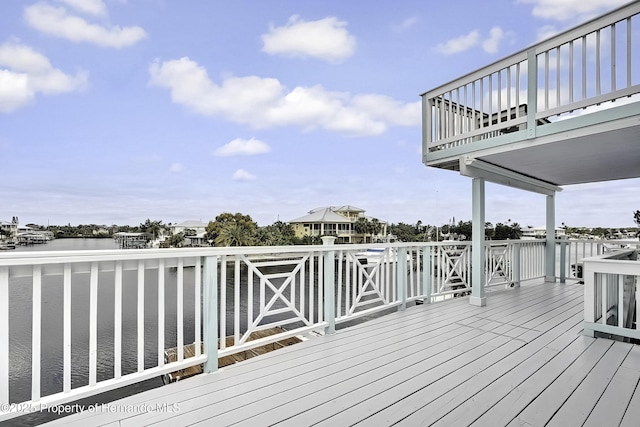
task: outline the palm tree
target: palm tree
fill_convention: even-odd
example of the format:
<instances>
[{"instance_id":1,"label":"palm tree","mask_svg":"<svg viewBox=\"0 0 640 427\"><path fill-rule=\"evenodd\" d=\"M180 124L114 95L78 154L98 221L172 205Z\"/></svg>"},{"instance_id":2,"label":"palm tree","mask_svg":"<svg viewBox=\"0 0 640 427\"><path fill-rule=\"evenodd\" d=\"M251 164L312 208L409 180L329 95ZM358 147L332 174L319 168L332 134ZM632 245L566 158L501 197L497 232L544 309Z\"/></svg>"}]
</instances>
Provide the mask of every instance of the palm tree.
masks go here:
<instances>
[{"instance_id":1,"label":"palm tree","mask_svg":"<svg viewBox=\"0 0 640 427\"><path fill-rule=\"evenodd\" d=\"M150 239L155 240L156 236L158 236L165 228L165 227L161 220L157 221L152 221L148 219L143 223L141 223L139 227L141 231L150 235Z\"/></svg>"},{"instance_id":2,"label":"palm tree","mask_svg":"<svg viewBox=\"0 0 640 427\"><path fill-rule=\"evenodd\" d=\"M224 224L215 240L216 246L249 246L253 244L253 238L249 229L245 226L231 221L230 223Z\"/></svg>"},{"instance_id":3,"label":"palm tree","mask_svg":"<svg viewBox=\"0 0 640 427\"><path fill-rule=\"evenodd\" d=\"M363 241L366 242L366 234L370 233L371 225L368 219L364 217L359 217L353 225L356 234L364 236L363 237Z\"/></svg>"}]
</instances>

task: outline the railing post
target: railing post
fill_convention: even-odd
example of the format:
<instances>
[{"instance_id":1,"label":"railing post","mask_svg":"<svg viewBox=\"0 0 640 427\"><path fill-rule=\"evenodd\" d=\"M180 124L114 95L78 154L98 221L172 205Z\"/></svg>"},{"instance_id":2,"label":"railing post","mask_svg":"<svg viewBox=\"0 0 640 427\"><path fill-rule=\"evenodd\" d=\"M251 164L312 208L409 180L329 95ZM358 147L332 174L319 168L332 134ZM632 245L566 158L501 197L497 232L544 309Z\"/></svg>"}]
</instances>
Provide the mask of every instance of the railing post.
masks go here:
<instances>
[{"instance_id":1,"label":"railing post","mask_svg":"<svg viewBox=\"0 0 640 427\"><path fill-rule=\"evenodd\" d=\"M587 262L583 262L583 269L584 293L584 306L583 310L584 316L583 334L591 337L595 337L595 331L587 324L591 323L595 323L595 275L591 270L591 265Z\"/></svg>"},{"instance_id":2,"label":"railing post","mask_svg":"<svg viewBox=\"0 0 640 427\"><path fill-rule=\"evenodd\" d=\"M560 241L560 283L566 283L566 245L569 243L563 239L561 240Z\"/></svg>"},{"instance_id":3,"label":"railing post","mask_svg":"<svg viewBox=\"0 0 640 427\"><path fill-rule=\"evenodd\" d=\"M397 290L397 294L400 305L397 311L404 311L406 308L407 282L407 252L406 248L396 248L397 268L396 272L397 278L396 282Z\"/></svg>"},{"instance_id":4,"label":"railing post","mask_svg":"<svg viewBox=\"0 0 640 427\"><path fill-rule=\"evenodd\" d=\"M423 266L422 264L423 278L422 282L423 284L423 293L424 297L423 302L429 304L427 303L431 303L431 292L432 288L431 277L431 246L427 246L423 248Z\"/></svg>"},{"instance_id":5,"label":"railing post","mask_svg":"<svg viewBox=\"0 0 640 427\"><path fill-rule=\"evenodd\" d=\"M518 288L520 287L521 276L520 271L520 266L521 244L517 242L512 242L513 248L512 273L512 286Z\"/></svg>"},{"instance_id":6,"label":"railing post","mask_svg":"<svg viewBox=\"0 0 640 427\"><path fill-rule=\"evenodd\" d=\"M204 260L203 289L204 300L203 309L204 324L203 333L203 345L207 360L204 365L204 372L209 373L217 371L218 367L218 347L219 349L218 323L218 256L207 256ZM221 314L226 316L226 313Z\"/></svg>"},{"instance_id":7,"label":"railing post","mask_svg":"<svg viewBox=\"0 0 640 427\"><path fill-rule=\"evenodd\" d=\"M1 404L0 412L5 412L3 408L9 403L9 314L9 267L0 267L0 406Z\"/></svg>"},{"instance_id":8,"label":"railing post","mask_svg":"<svg viewBox=\"0 0 640 427\"><path fill-rule=\"evenodd\" d=\"M324 316L325 320L328 324L325 330L325 334L335 334L335 250L326 250L323 255L324 273L323 271L324 287L324 295L325 299L324 304ZM333 246L336 239L334 236L322 236L323 245L328 246Z\"/></svg>"}]
</instances>

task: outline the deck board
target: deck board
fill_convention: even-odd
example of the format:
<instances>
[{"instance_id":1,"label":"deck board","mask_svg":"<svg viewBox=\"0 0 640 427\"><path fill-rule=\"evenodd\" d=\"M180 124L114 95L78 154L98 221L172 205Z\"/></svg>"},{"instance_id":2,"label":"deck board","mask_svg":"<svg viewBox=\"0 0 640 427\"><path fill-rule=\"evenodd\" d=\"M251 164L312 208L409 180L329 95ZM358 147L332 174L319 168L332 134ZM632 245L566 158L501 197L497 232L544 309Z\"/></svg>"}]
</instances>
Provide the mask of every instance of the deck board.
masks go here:
<instances>
[{"instance_id":1,"label":"deck board","mask_svg":"<svg viewBox=\"0 0 640 427\"><path fill-rule=\"evenodd\" d=\"M224 368L212 374L201 375L123 399L117 404L179 404L179 412L79 414L55 421L52 425L172 426L190 424L213 425L372 425L522 425L567 425L572 424L599 425L614 420L636 426L640 411L640 346L583 336L581 332L583 287L578 284L532 284L519 288L488 293L487 307L470 306L467 298L413 307L340 330L335 335L319 337Z\"/></svg>"}]
</instances>

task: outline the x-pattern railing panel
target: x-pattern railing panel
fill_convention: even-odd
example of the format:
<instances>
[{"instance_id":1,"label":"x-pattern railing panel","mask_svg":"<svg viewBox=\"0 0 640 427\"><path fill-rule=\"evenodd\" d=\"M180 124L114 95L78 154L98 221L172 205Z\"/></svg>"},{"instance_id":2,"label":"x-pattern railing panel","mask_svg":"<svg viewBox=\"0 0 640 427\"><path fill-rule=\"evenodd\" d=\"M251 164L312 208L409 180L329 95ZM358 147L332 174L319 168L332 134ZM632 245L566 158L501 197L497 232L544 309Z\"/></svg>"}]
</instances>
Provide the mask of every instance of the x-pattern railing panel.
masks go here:
<instances>
[{"instance_id":1,"label":"x-pattern railing panel","mask_svg":"<svg viewBox=\"0 0 640 427\"><path fill-rule=\"evenodd\" d=\"M248 276L254 275L259 278L259 288L260 302L259 311L254 319L249 319L250 323L247 325L247 329L236 344L244 344L253 332L270 328L279 325L301 322L307 327L313 323L304 315L305 297L304 267L309 261L309 255L304 255L298 259L287 262L291 270L275 273L266 273L263 269L271 266L271 263L261 263L252 261L246 256L242 254L241 259L248 268ZM289 314L289 316L269 323L268 318L272 316ZM249 294L253 293L254 289L249 285ZM296 286L300 294L296 300ZM280 304L281 307L273 308Z\"/></svg>"},{"instance_id":2,"label":"x-pattern railing panel","mask_svg":"<svg viewBox=\"0 0 640 427\"><path fill-rule=\"evenodd\" d=\"M345 295L345 301L346 315L352 315L365 307L371 307L375 305L386 305L392 297L393 291L390 287L390 280L393 276L392 272L394 265L390 262L394 255L391 252L391 248L386 248L378 260L371 262L363 263L363 259L358 257L355 252L349 251L345 252L345 264L347 267L344 275Z\"/></svg>"},{"instance_id":3,"label":"x-pattern railing panel","mask_svg":"<svg viewBox=\"0 0 640 427\"><path fill-rule=\"evenodd\" d=\"M486 267L486 283L488 287L490 285L511 284L511 272L510 255L511 245L500 245L496 246L490 245L487 246Z\"/></svg>"}]
</instances>

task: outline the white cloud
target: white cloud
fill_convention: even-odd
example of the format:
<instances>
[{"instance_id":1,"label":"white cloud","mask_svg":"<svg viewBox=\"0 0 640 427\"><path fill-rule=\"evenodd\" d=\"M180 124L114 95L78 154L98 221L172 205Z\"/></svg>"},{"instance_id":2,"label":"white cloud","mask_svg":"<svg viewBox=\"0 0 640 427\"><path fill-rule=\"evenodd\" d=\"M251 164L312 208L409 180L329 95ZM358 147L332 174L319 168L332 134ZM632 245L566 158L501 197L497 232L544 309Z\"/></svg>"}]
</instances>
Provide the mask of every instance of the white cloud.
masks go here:
<instances>
[{"instance_id":1,"label":"white cloud","mask_svg":"<svg viewBox=\"0 0 640 427\"><path fill-rule=\"evenodd\" d=\"M28 24L41 32L75 42L85 42L95 44L99 46L119 48L130 46L147 37L146 32L139 26L125 27L115 26L107 27L91 23L80 17L69 14L64 7L55 7L45 3L38 3L25 8L24 17Z\"/></svg>"},{"instance_id":2,"label":"white cloud","mask_svg":"<svg viewBox=\"0 0 640 427\"><path fill-rule=\"evenodd\" d=\"M586 20L613 8L628 3L628 0L519 0L520 3L530 4L534 4L532 12L534 16L563 22L566 21L572 21L576 22Z\"/></svg>"},{"instance_id":3,"label":"white cloud","mask_svg":"<svg viewBox=\"0 0 640 427\"><path fill-rule=\"evenodd\" d=\"M255 155L267 153L271 151L269 145L262 141L252 138L248 140L245 140L237 138L213 151L215 156L221 156Z\"/></svg>"},{"instance_id":4,"label":"white cloud","mask_svg":"<svg viewBox=\"0 0 640 427\"><path fill-rule=\"evenodd\" d=\"M414 26L420 21L418 17L416 16L412 16L408 18L407 18L399 24L394 26L393 29L398 32L404 31L409 29Z\"/></svg>"},{"instance_id":5,"label":"white cloud","mask_svg":"<svg viewBox=\"0 0 640 427\"><path fill-rule=\"evenodd\" d=\"M13 43L0 44L0 113L9 113L27 105L33 100L38 93L49 95L64 93L83 89L87 81L87 75L83 72L79 72L74 76L66 74L62 71L53 67L48 59L43 55L24 45Z\"/></svg>"},{"instance_id":6,"label":"white cloud","mask_svg":"<svg viewBox=\"0 0 640 427\"><path fill-rule=\"evenodd\" d=\"M255 180L257 176L255 176L243 169L239 169L234 173L232 178L237 181L248 181Z\"/></svg>"},{"instance_id":7,"label":"white cloud","mask_svg":"<svg viewBox=\"0 0 640 427\"><path fill-rule=\"evenodd\" d=\"M469 32L468 34L451 39L444 43L439 44L435 47L438 51L446 55L456 54L467 50L475 46L479 42L480 38L480 33L476 30Z\"/></svg>"},{"instance_id":8,"label":"white cloud","mask_svg":"<svg viewBox=\"0 0 640 427\"><path fill-rule=\"evenodd\" d=\"M182 172L184 168L183 164L179 163L172 163L170 167L170 171L176 173Z\"/></svg>"},{"instance_id":9,"label":"white cloud","mask_svg":"<svg viewBox=\"0 0 640 427\"><path fill-rule=\"evenodd\" d=\"M490 30L490 37L483 42L482 46L485 52L490 53L496 53L498 50L499 44L504 37L504 32L501 28L496 26Z\"/></svg>"},{"instance_id":10,"label":"white cloud","mask_svg":"<svg viewBox=\"0 0 640 427\"><path fill-rule=\"evenodd\" d=\"M299 126L306 130L321 128L352 135L375 135L384 133L390 125L409 126L419 126L421 117L419 100L413 103L402 103L386 96L371 94L354 96L348 93L329 91L319 85L311 87L297 87L289 91L276 79L253 76L243 77L226 77L220 85L211 81L205 68L186 57L177 60L155 61L150 67L150 84L169 89L172 101L206 116L222 116L234 122L248 124L255 128L265 128L277 126Z\"/></svg>"},{"instance_id":11,"label":"white cloud","mask_svg":"<svg viewBox=\"0 0 640 427\"><path fill-rule=\"evenodd\" d=\"M103 0L57 0L58 2L62 2L75 9L81 12L91 15L101 16L105 16L107 12L106 6Z\"/></svg>"},{"instance_id":12,"label":"white cloud","mask_svg":"<svg viewBox=\"0 0 640 427\"><path fill-rule=\"evenodd\" d=\"M281 55L297 57L312 57L332 62L339 62L353 55L356 47L356 40L346 29L347 23L334 17L329 17L315 21L305 21L296 16L292 16L286 25L279 27L272 27L268 33L262 35L263 46L262 51L272 55Z\"/></svg>"}]
</instances>

